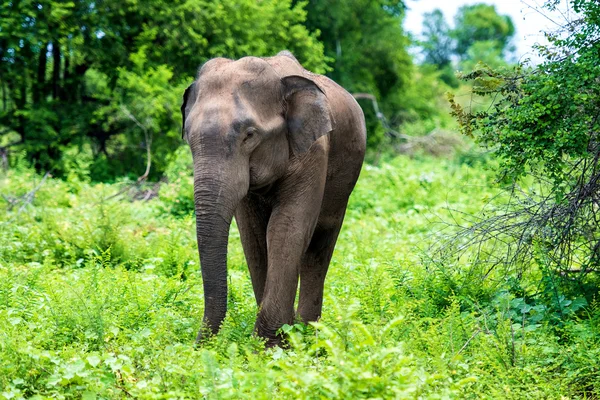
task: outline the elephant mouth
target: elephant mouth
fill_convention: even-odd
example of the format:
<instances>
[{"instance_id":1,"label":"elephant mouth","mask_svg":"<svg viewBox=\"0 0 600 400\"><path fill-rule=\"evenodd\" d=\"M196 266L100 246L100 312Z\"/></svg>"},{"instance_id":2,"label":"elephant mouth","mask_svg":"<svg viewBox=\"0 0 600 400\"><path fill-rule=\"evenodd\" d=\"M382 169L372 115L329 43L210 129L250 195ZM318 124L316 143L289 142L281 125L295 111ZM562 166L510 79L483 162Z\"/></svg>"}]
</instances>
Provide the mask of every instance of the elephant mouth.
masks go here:
<instances>
[{"instance_id":1,"label":"elephant mouth","mask_svg":"<svg viewBox=\"0 0 600 400\"><path fill-rule=\"evenodd\" d=\"M267 184L256 186L250 186L249 191L255 194L263 196L268 194L270 192L274 185L274 183L267 183Z\"/></svg>"}]
</instances>

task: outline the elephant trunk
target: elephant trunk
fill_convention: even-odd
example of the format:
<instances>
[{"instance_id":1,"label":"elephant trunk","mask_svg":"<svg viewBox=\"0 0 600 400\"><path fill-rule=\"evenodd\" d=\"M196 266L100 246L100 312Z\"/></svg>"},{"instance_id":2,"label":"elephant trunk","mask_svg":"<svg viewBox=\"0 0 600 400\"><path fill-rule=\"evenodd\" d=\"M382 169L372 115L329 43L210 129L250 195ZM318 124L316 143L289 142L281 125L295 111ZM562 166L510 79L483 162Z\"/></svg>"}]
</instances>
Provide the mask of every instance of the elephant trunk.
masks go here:
<instances>
[{"instance_id":1,"label":"elephant trunk","mask_svg":"<svg viewBox=\"0 0 600 400\"><path fill-rule=\"evenodd\" d=\"M197 237L204 291L205 305L203 322L205 327L213 334L217 333L225 317L227 306L227 251L229 230L235 209L238 203L248 190L238 185L232 185L232 180L224 176L222 168L220 171L213 165L210 170L219 172L211 173L204 172L195 176L194 192L195 202ZM198 340L202 338L203 330L198 335ZM200 170L208 171L201 167Z\"/></svg>"}]
</instances>

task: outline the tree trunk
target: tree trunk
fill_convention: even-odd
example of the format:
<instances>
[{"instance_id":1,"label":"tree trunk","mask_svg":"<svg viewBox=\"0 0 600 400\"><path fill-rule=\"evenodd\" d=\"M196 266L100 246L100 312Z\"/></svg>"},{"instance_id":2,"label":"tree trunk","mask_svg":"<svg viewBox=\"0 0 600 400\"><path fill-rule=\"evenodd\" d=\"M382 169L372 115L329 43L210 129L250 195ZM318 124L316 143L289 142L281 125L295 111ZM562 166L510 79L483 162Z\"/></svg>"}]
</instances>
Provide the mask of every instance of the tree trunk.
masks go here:
<instances>
[{"instance_id":1,"label":"tree trunk","mask_svg":"<svg viewBox=\"0 0 600 400\"><path fill-rule=\"evenodd\" d=\"M3 112L6 112L7 110L7 100L6 85L3 79L0 79L1 82L2 80L2 94L3 108Z\"/></svg>"},{"instance_id":2,"label":"tree trunk","mask_svg":"<svg viewBox=\"0 0 600 400\"><path fill-rule=\"evenodd\" d=\"M60 89L60 78L61 56L59 40L55 39L52 44L53 67L52 82L52 96L54 100L59 99Z\"/></svg>"},{"instance_id":3,"label":"tree trunk","mask_svg":"<svg viewBox=\"0 0 600 400\"><path fill-rule=\"evenodd\" d=\"M85 64L74 65L74 73L72 77L73 83L73 90L74 100L79 101L83 100L84 94L84 86L83 84L85 72L89 69L89 65Z\"/></svg>"},{"instance_id":4,"label":"tree trunk","mask_svg":"<svg viewBox=\"0 0 600 400\"><path fill-rule=\"evenodd\" d=\"M23 79L21 83L20 90L20 100L19 109L24 109L27 103L27 83L28 85L27 76L27 72L25 69L23 72Z\"/></svg>"},{"instance_id":5,"label":"tree trunk","mask_svg":"<svg viewBox=\"0 0 600 400\"><path fill-rule=\"evenodd\" d=\"M45 100L46 94L46 82L45 80L47 64L47 51L48 43L44 43L40 50L38 60L37 80L33 91L33 102L36 104L40 102Z\"/></svg>"},{"instance_id":6,"label":"tree trunk","mask_svg":"<svg viewBox=\"0 0 600 400\"><path fill-rule=\"evenodd\" d=\"M64 90L62 92L62 98L65 100L72 100L74 95L73 91L73 87L72 78L70 72L70 65L71 55L67 46L64 56L65 62L63 73L63 86Z\"/></svg>"}]
</instances>

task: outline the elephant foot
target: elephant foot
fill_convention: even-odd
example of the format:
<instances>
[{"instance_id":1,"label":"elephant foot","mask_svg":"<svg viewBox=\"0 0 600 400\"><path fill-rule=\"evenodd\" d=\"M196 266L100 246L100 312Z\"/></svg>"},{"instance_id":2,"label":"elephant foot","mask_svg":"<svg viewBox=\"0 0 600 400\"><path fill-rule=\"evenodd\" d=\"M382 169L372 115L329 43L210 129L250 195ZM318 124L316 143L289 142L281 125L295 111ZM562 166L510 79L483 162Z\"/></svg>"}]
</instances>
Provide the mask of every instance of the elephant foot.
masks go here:
<instances>
[{"instance_id":1,"label":"elephant foot","mask_svg":"<svg viewBox=\"0 0 600 400\"><path fill-rule=\"evenodd\" d=\"M279 337L274 337L276 338L270 338L266 340L265 344L265 348L267 349L275 347L287 348L288 347L287 343L283 338Z\"/></svg>"},{"instance_id":2,"label":"elephant foot","mask_svg":"<svg viewBox=\"0 0 600 400\"><path fill-rule=\"evenodd\" d=\"M255 327L255 332L260 338L266 339L265 346L267 348L278 347L287 348L288 344L285 338L285 334L279 329L285 324L271 324L267 325L261 322L260 316L257 320Z\"/></svg>"},{"instance_id":3,"label":"elephant foot","mask_svg":"<svg viewBox=\"0 0 600 400\"><path fill-rule=\"evenodd\" d=\"M284 337L282 333L277 333L278 330L273 330L255 329L257 336L266 340L265 343L265 348L280 347L286 347L286 342Z\"/></svg>"},{"instance_id":4,"label":"elephant foot","mask_svg":"<svg viewBox=\"0 0 600 400\"><path fill-rule=\"evenodd\" d=\"M204 343L214 336L218 333L218 327L217 329L213 329L208 323L204 322L203 323L203 324L197 335L195 343L196 347Z\"/></svg>"}]
</instances>

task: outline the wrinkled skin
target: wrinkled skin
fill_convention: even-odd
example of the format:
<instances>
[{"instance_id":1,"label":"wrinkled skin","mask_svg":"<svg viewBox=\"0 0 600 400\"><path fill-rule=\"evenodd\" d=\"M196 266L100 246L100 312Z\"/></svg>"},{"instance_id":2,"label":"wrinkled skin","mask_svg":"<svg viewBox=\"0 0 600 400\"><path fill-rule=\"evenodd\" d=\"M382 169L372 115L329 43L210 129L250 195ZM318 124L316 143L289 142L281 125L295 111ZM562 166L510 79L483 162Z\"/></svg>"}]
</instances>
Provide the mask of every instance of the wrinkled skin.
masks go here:
<instances>
[{"instance_id":1,"label":"wrinkled skin","mask_svg":"<svg viewBox=\"0 0 600 400\"><path fill-rule=\"evenodd\" d=\"M220 58L208 61L200 70L196 81L186 90L182 107L184 137L193 153L197 235L205 297L204 330L199 331L198 340L206 333L216 333L225 317L227 302L227 249L229 226L235 214L259 310L255 330L270 346L280 344L279 328L294 321L294 303L299 280L300 284L299 304L296 315L303 322L316 321L321 315L324 281L344 216L349 196L358 178L364 156L366 135L362 110L351 95L330 79L304 70L290 52L283 52L271 58L246 57L236 61Z\"/></svg>"}]
</instances>

